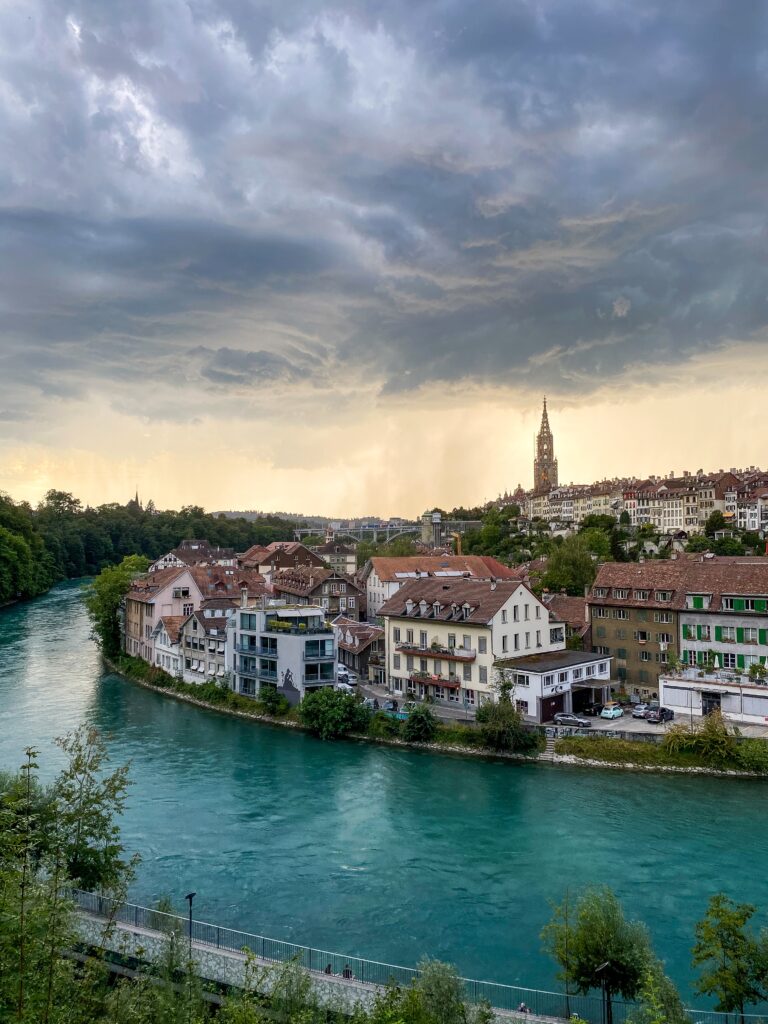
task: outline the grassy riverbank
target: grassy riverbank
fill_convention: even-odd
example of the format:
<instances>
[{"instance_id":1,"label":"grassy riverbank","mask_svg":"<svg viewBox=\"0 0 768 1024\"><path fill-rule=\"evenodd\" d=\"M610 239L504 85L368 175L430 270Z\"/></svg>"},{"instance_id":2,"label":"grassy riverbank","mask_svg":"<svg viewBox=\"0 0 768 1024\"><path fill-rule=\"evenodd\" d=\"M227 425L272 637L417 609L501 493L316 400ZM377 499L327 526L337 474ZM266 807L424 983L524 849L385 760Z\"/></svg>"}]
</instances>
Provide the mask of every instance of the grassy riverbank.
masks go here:
<instances>
[{"instance_id":1,"label":"grassy riverbank","mask_svg":"<svg viewBox=\"0 0 768 1024\"><path fill-rule=\"evenodd\" d=\"M654 769L695 770L748 773L756 775L768 775L768 742L757 739L744 739L737 741L736 737L730 737L734 742L724 744L716 750L675 748L674 744L641 742L599 737L569 737L558 739L555 744L556 755L573 757L593 763L597 762L613 767Z\"/></svg>"}]
</instances>

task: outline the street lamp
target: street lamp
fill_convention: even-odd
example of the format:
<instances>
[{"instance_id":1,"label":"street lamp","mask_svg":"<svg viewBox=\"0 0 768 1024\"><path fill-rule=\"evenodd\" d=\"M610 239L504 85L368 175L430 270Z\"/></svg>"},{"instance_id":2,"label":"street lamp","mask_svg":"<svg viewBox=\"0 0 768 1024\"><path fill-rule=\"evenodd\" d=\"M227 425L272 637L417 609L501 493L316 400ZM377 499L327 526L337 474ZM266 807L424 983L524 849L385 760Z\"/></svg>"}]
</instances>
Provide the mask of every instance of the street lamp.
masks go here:
<instances>
[{"instance_id":1,"label":"street lamp","mask_svg":"<svg viewBox=\"0 0 768 1024\"><path fill-rule=\"evenodd\" d=\"M196 895L195 891L189 893L184 897L189 903L188 949L188 1016L191 1023L192 1007L192 936L193 914L193 900Z\"/></svg>"},{"instance_id":2,"label":"street lamp","mask_svg":"<svg viewBox=\"0 0 768 1024\"><path fill-rule=\"evenodd\" d=\"M605 980L603 972L606 968L610 966L610 961L607 961L596 968L595 973L600 974L600 978L602 998L601 1002L602 1008L602 1024L606 1024L606 995Z\"/></svg>"}]
</instances>

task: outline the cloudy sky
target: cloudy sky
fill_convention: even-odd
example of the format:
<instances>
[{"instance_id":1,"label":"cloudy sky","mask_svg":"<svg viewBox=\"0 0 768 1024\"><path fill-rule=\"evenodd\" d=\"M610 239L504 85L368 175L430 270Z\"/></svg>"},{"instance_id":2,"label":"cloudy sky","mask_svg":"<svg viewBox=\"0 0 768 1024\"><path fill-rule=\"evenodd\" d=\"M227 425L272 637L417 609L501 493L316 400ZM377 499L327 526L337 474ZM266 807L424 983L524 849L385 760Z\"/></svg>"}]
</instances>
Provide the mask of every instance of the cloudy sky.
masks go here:
<instances>
[{"instance_id":1,"label":"cloudy sky","mask_svg":"<svg viewBox=\"0 0 768 1024\"><path fill-rule=\"evenodd\" d=\"M531 479L532 437L546 391L563 481L766 463L768 368L766 225L768 149L768 6L761 0L379 0L333 4L292 0L29 0L0 4L0 489L33 501L54 485L94 503L128 498L135 486L159 505L300 510L336 514L414 514L431 505L474 504Z\"/></svg>"}]
</instances>

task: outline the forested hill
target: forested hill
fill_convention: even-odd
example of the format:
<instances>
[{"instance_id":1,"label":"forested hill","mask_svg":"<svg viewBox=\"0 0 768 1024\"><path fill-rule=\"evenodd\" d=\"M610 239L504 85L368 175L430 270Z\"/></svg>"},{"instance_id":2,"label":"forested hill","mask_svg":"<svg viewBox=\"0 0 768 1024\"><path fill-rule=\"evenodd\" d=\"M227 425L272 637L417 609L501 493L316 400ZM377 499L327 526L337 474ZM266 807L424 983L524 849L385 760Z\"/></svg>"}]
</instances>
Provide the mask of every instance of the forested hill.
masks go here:
<instances>
[{"instance_id":1,"label":"forested hill","mask_svg":"<svg viewBox=\"0 0 768 1024\"><path fill-rule=\"evenodd\" d=\"M173 548L183 539L204 538L214 545L242 551L256 543L266 544L272 541L292 539L294 524L275 517L267 517L254 521L213 516L196 506L187 506L178 511L156 511L150 502L145 509L133 500L126 505L108 504L93 508L85 507L70 493L50 490L43 501L35 509L26 503L16 503L8 496L0 495L0 604L41 594L59 580L96 574L106 565L119 562L127 554L142 554L153 559Z\"/></svg>"}]
</instances>

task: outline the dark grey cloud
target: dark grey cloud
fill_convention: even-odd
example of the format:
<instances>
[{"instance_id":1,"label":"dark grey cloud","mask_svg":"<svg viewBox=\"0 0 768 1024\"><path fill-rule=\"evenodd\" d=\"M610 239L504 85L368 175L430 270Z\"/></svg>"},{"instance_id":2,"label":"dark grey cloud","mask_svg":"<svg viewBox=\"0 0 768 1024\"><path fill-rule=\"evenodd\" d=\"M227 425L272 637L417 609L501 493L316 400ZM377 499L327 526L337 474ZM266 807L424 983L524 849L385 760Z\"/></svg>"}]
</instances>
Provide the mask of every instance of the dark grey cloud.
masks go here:
<instances>
[{"instance_id":1,"label":"dark grey cloud","mask_svg":"<svg viewBox=\"0 0 768 1024\"><path fill-rule=\"evenodd\" d=\"M537 2L526 0L328 3L228 0L34 0L0 12L3 56L0 131L7 142L0 171L0 305L0 407L25 415L40 396L75 397L110 382L126 390L151 376L179 373L179 387L248 394L256 382L287 391L340 378L396 392L431 382L527 383L579 394L633 366L679 363L736 339L763 344L768 317L764 169L768 160L768 8L759 0Z\"/></svg>"}]
</instances>

